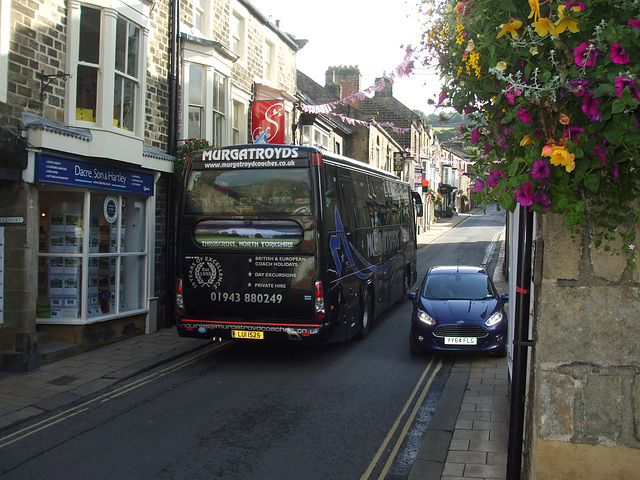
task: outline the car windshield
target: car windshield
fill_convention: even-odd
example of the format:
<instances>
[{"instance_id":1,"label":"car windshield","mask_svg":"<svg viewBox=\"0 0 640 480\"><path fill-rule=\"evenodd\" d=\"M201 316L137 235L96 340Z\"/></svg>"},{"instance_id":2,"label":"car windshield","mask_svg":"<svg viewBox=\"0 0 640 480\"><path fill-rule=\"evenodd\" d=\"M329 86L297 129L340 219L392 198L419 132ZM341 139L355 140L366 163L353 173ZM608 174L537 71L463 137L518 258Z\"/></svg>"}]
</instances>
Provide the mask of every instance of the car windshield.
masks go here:
<instances>
[{"instance_id":1,"label":"car windshield","mask_svg":"<svg viewBox=\"0 0 640 480\"><path fill-rule=\"evenodd\" d=\"M496 297L496 293L487 275L475 273L473 274L447 273L445 274L433 274L427 276L422 292L422 296L428 299L453 300L483 300Z\"/></svg>"}]
</instances>

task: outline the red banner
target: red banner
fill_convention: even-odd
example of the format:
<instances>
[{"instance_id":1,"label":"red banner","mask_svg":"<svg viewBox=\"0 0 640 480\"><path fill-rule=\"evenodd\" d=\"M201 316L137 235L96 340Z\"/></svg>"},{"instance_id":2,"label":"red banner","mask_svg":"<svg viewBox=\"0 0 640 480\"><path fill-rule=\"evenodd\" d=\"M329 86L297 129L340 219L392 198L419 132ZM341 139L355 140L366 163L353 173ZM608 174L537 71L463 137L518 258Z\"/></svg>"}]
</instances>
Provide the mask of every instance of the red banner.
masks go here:
<instances>
[{"instance_id":1,"label":"red banner","mask_svg":"<svg viewBox=\"0 0 640 480\"><path fill-rule=\"evenodd\" d=\"M252 133L251 137L253 143L260 143L281 144L285 144L285 116L284 101L254 101L252 105Z\"/></svg>"}]
</instances>

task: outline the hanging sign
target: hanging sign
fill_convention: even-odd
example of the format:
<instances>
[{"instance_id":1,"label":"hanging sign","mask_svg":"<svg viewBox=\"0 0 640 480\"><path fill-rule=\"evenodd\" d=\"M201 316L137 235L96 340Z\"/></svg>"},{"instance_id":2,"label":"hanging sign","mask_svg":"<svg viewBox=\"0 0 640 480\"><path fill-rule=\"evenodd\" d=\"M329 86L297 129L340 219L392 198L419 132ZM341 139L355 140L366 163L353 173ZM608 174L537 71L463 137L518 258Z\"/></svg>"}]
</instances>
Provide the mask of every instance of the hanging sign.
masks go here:
<instances>
[{"instance_id":1,"label":"hanging sign","mask_svg":"<svg viewBox=\"0 0 640 480\"><path fill-rule=\"evenodd\" d=\"M285 144L285 110L284 101L254 101L252 105L252 143Z\"/></svg>"},{"instance_id":2,"label":"hanging sign","mask_svg":"<svg viewBox=\"0 0 640 480\"><path fill-rule=\"evenodd\" d=\"M397 172L401 172L403 171L404 161L404 157L401 152L396 152L394 155L394 171Z\"/></svg>"}]
</instances>

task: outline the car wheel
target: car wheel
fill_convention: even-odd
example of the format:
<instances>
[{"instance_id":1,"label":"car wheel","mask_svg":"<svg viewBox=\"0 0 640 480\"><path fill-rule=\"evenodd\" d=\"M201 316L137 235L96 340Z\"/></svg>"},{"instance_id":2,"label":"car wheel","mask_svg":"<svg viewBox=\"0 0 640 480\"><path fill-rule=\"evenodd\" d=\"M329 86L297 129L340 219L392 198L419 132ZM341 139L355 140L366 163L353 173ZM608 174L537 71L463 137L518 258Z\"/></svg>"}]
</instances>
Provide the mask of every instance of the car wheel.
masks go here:
<instances>
[{"instance_id":1,"label":"car wheel","mask_svg":"<svg viewBox=\"0 0 640 480\"><path fill-rule=\"evenodd\" d=\"M362 305L362 309L360 323L360 330L357 335L360 340L365 339L370 331L373 313L372 300L366 290L363 295Z\"/></svg>"},{"instance_id":2,"label":"car wheel","mask_svg":"<svg viewBox=\"0 0 640 480\"><path fill-rule=\"evenodd\" d=\"M412 356L418 356L423 354L424 353L424 349L418 344L415 338L415 335L413 327L410 328L409 341L409 346L410 352Z\"/></svg>"}]
</instances>

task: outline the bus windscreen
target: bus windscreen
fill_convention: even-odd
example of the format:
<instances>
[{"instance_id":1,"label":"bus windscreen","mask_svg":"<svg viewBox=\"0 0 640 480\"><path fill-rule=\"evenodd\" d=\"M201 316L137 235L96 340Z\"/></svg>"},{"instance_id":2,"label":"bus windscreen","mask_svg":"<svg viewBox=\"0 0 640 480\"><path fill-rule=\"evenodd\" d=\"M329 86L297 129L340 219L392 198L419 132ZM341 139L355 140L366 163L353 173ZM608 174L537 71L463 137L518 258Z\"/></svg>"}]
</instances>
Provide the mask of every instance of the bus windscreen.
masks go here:
<instances>
[{"instance_id":1,"label":"bus windscreen","mask_svg":"<svg viewBox=\"0 0 640 480\"><path fill-rule=\"evenodd\" d=\"M265 214L294 215L309 215L311 211L311 196L309 170L305 168L279 168L273 169L230 170L215 170L193 171L187 183L185 211L186 215L229 216Z\"/></svg>"}]
</instances>

